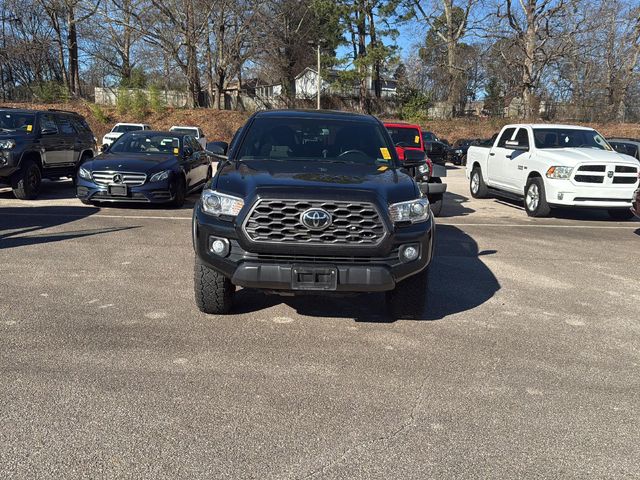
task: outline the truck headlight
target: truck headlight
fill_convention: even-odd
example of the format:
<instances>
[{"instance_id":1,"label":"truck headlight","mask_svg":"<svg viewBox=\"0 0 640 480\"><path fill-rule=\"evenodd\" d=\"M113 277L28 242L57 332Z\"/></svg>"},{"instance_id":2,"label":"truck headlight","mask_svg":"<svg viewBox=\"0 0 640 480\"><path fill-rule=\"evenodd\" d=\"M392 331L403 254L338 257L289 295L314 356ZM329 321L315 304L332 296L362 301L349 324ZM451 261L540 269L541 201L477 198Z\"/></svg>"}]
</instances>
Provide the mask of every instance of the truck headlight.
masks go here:
<instances>
[{"instance_id":1,"label":"truck headlight","mask_svg":"<svg viewBox=\"0 0 640 480\"><path fill-rule=\"evenodd\" d=\"M11 139L4 139L0 140L0 149L10 149L14 148L16 144L15 140Z\"/></svg>"},{"instance_id":2,"label":"truck headlight","mask_svg":"<svg viewBox=\"0 0 640 480\"><path fill-rule=\"evenodd\" d=\"M152 182L156 182L160 181L165 180L169 177L171 171L170 170L167 170L156 173L150 177L149 181Z\"/></svg>"},{"instance_id":3,"label":"truck headlight","mask_svg":"<svg viewBox=\"0 0 640 480\"><path fill-rule=\"evenodd\" d=\"M546 175L548 178L561 179L566 179L570 178L573 168L574 167L560 166L552 166L547 170Z\"/></svg>"},{"instance_id":4,"label":"truck headlight","mask_svg":"<svg viewBox=\"0 0 640 480\"><path fill-rule=\"evenodd\" d=\"M202 191L201 202L204 212L216 216L224 215L236 217L244 205L243 199L221 193L210 189L206 189Z\"/></svg>"},{"instance_id":5,"label":"truck headlight","mask_svg":"<svg viewBox=\"0 0 640 480\"><path fill-rule=\"evenodd\" d=\"M416 223L428 220L430 213L428 198L421 198L414 200L393 204L389 206L389 213L391 218L394 223L403 222L407 222Z\"/></svg>"},{"instance_id":6,"label":"truck headlight","mask_svg":"<svg viewBox=\"0 0 640 480\"><path fill-rule=\"evenodd\" d=\"M87 169L84 167L80 167L78 171L79 178L80 177L84 179L89 180L91 179L91 172Z\"/></svg>"}]
</instances>

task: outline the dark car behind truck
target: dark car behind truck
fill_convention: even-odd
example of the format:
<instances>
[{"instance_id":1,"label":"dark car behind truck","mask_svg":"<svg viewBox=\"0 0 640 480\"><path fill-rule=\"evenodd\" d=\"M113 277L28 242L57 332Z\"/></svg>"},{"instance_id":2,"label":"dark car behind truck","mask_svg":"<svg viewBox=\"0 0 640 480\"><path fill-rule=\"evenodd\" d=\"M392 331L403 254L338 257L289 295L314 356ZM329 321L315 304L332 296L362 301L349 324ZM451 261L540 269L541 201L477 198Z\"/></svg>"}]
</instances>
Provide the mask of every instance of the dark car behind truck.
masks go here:
<instances>
[{"instance_id":1,"label":"dark car behind truck","mask_svg":"<svg viewBox=\"0 0 640 480\"><path fill-rule=\"evenodd\" d=\"M236 286L255 288L281 294L323 293L387 292L387 302L394 317L421 315L426 297L429 265L433 253L434 225L428 202L411 176L400 167L393 143L383 125L375 117L335 112L269 111L254 114L240 131L226 159L194 208L193 240L196 253L195 276L195 298L200 310L207 313L225 313L230 310ZM412 151L405 160L405 164L424 163L424 153Z\"/></svg>"},{"instance_id":2,"label":"dark car behind truck","mask_svg":"<svg viewBox=\"0 0 640 480\"><path fill-rule=\"evenodd\" d=\"M16 197L20 199L32 199L38 196L42 178L56 179L62 177L74 178L80 164L93 157L95 150L95 138L85 119L76 113L57 110L42 111L6 108L1 108L0 113L0 182L11 186Z\"/></svg>"}]
</instances>

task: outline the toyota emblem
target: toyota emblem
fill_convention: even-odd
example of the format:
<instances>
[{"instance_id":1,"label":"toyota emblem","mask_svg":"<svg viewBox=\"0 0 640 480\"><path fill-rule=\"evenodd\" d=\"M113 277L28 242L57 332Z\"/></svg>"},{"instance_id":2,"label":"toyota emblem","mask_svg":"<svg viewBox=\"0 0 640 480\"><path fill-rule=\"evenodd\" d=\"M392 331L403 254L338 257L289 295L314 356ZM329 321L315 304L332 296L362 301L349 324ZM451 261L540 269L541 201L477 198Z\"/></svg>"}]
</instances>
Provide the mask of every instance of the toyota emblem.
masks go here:
<instances>
[{"instance_id":1,"label":"toyota emblem","mask_svg":"<svg viewBox=\"0 0 640 480\"><path fill-rule=\"evenodd\" d=\"M114 184L121 184L123 181L122 175L120 174L114 174L112 179Z\"/></svg>"},{"instance_id":2,"label":"toyota emblem","mask_svg":"<svg viewBox=\"0 0 640 480\"><path fill-rule=\"evenodd\" d=\"M330 214L326 211L322 209L318 208L313 208L305 211L300 215L300 220L303 225L311 230L323 230L330 226L332 222L332 218Z\"/></svg>"}]
</instances>

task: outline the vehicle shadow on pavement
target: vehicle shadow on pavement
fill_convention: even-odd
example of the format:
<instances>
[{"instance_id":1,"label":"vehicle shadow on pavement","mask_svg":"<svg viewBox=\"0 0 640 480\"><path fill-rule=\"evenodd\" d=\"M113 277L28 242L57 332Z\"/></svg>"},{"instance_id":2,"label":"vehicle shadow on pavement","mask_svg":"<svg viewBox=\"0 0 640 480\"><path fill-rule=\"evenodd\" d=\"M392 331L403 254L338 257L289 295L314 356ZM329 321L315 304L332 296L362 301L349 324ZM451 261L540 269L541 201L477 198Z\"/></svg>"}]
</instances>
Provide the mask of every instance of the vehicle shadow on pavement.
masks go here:
<instances>
[{"instance_id":1,"label":"vehicle shadow on pavement","mask_svg":"<svg viewBox=\"0 0 640 480\"><path fill-rule=\"evenodd\" d=\"M43 179L38 196L38 200L53 200L75 198L75 190L73 187L73 183L70 179L52 180ZM3 185L0 188L0 200L5 199L15 200L15 197L11 189Z\"/></svg>"},{"instance_id":2,"label":"vehicle shadow on pavement","mask_svg":"<svg viewBox=\"0 0 640 480\"><path fill-rule=\"evenodd\" d=\"M470 310L488 301L501 287L499 281L490 269L486 266L480 257L496 254L496 250L479 251L476 241L470 236L458 228L447 225L438 225L437 230L435 252L430 271L429 292L426 309L422 320L439 320L451 315Z\"/></svg>"},{"instance_id":3,"label":"vehicle shadow on pavement","mask_svg":"<svg viewBox=\"0 0 640 480\"><path fill-rule=\"evenodd\" d=\"M112 227L56 232L41 234L33 234L42 230L63 225L89 216L99 211L99 208L47 206L45 207L0 207L0 250L29 245L33 245L54 242L130 229L139 228L135 226L121 227Z\"/></svg>"},{"instance_id":4,"label":"vehicle shadow on pavement","mask_svg":"<svg viewBox=\"0 0 640 480\"><path fill-rule=\"evenodd\" d=\"M452 192L446 192L444 196L444 200L441 213L437 218L446 218L464 216L470 215L476 211L464 205L469 202L469 198Z\"/></svg>"},{"instance_id":5,"label":"vehicle shadow on pavement","mask_svg":"<svg viewBox=\"0 0 640 480\"><path fill-rule=\"evenodd\" d=\"M500 284L494 274L479 257L498 253L494 250L479 251L476 241L463 231L453 226L442 225L437 227L437 235L434 257L430 269L429 287L427 302L420 315L410 320L425 321L440 320L448 316L472 309L486 302L500 289ZM275 295L268 295L249 289L244 289L237 292L235 314L255 312L284 303L301 315L313 317L338 318L352 319L357 322L366 322L381 323L395 321L386 312L384 294L375 293L352 296L333 296L317 295L290 297L282 297Z\"/></svg>"}]
</instances>

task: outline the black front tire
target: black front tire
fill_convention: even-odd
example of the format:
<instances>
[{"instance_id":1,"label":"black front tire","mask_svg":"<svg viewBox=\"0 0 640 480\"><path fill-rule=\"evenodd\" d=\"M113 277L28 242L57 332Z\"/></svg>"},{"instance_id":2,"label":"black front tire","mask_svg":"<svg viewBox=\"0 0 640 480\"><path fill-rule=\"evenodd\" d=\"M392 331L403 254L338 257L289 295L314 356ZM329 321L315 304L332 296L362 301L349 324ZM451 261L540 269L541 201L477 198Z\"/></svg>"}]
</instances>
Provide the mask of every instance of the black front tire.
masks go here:
<instances>
[{"instance_id":1,"label":"black front tire","mask_svg":"<svg viewBox=\"0 0 640 480\"><path fill-rule=\"evenodd\" d=\"M607 211L611 219L618 220L622 221L632 219L634 216L633 212L629 209L612 209Z\"/></svg>"},{"instance_id":2,"label":"black front tire","mask_svg":"<svg viewBox=\"0 0 640 480\"><path fill-rule=\"evenodd\" d=\"M470 191L473 198L484 198L488 196L488 188L485 183L483 179L481 170L479 166L475 166L471 172L470 185Z\"/></svg>"},{"instance_id":3,"label":"black front tire","mask_svg":"<svg viewBox=\"0 0 640 480\"><path fill-rule=\"evenodd\" d=\"M531 217L544 217L549 215L551 211L551 208L547 202L543 179L539 177L532 177L526 183L524 195L524 204L527 215Z\"/></svg>"},{"instance_id":4,"label":"black front tire","mask_svg":"<svg viewBox=\"0 0 640 480\"><path fill-rule=\"evenodd\" d=\"M203 264L197 256L195 260L194 277L194 288L196 304L199 310L204 313L211 314L226 314L232 309L235 287L227 277Z\"/></svg>"},{"instance_id":5,"label":"black front tire","mask_svg":"<svg viewBox=\"0 0 640 480\"><path fill-rule=\"evenodd\" d=\"M12 187L15 197L22 200L29 200L34 199L37 197L40 190L42 178L42 173L39 164L32 160L26 160L19 171L12 177Z\"/></svg>"},{"instance_id":6,"label":"black front tire","mask_svg":"<svg viewBox=\"0 0 640 480\"><path fill-rule=\"evenodd\" d=\"M171 202L171 206L175 208L181 208L184 204L187 196L186 185L185 179L181 177L177 180L176 191L173 201Z\"/></svg>"},{"instance_id":7,"label":"black front tire","mask_svg":"<svg viewBox=\"0 0 640 480\"><path fill-rule=\"evenodd\" d=\"M408 278L402 281L396 285L395 289L386 293L386 303L389 314L394 319L419 319L423 316L426 306L428 290L428 277L429 271L428 267L419 273Z\"/></svg>"}]
</instances>

